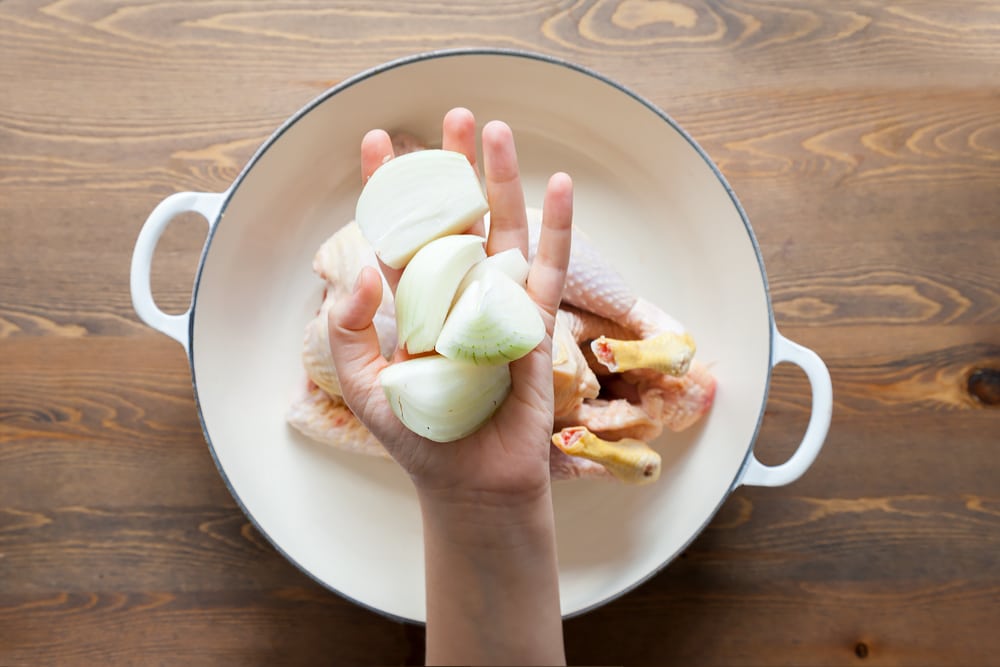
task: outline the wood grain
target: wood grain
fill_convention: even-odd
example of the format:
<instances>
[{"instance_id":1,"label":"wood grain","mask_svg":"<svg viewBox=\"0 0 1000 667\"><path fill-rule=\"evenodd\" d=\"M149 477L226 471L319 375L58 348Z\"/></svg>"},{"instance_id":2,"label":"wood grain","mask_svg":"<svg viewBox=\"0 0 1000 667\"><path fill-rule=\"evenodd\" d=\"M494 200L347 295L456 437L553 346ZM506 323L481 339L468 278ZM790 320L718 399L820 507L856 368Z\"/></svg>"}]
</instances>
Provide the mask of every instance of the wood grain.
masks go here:
<instances>
[{"instance_id":1,"label":"wood grain","mask_svg":"<svg viewBox=\"0 0 1000 667\"><path fill-rule=\"evenodd\" d=\"M256 532L225 489L202 436L182 348L137 322L127 289L130 253L141 222L160 198L179 190L222 191L276 126L324 89L383 61L429 49L486 46L527 49L568 59L608 75L665 109L706 149L740 197L762 249L778 327L825 358L834 381L834 419L825 447L809 473L788 488L737 490L683 556L636 591L565 624L570 661L585 664L798 665L989 665L1000 655L996 601L1000 595L1000 408L993 399L1000 358L1000 6L991 1L647 0L309 2L8 0L0 2L0 404L0 665L418 664L423 658L423 629L384 618L323 589L285 560ZM796 367L778 366L755 450L764 462L778 463L794 452L809 418L808 382ZM205 223L189 215L172 224L157 250L152 279L159 304L176 313L187 307Z\"/></svg>"},{"instance_id":2,"label":"wood grain","mask_svg":"<svg viewBox=\"0 0 1000 667\"><path fill-rule=\"evenodd\" d=\"M366 664L378 655L382 664L402 664L409 661L408 638L412 631L408 626L360 612L353 604L331 595L310 589L289 587L269 592L231 590L224 592L69 593L0 597L0 623L14 631L4 655L9 664L292 665L341 664ZM30 624L23 622L26 616L35 620Z\"/></svg>"}]
</instances>

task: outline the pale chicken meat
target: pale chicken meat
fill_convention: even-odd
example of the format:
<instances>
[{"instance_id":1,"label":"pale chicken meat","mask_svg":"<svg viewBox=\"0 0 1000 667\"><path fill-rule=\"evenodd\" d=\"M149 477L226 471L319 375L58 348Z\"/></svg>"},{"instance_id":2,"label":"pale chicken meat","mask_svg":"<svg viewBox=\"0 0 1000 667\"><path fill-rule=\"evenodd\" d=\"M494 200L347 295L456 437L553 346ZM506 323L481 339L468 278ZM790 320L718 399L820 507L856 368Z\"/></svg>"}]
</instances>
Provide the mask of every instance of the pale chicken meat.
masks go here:
<instances>
[{"instance_id":1,"label":"pale chicken meat","mask_svg":"<svg viewBox=\"0 0 1000 667\"><path fill-rule=\"evenodd\" d=\"M571 414L578 410L585 399L596 399L601 391L598 379L587 360L574 330L575 315L561 309L557 313L552 342L554 401L554 411L556 416Z\"/></svg>"},{"instance_id":2,"label":"pale chicken meat","mask_svg":"<svg viewBox=\"0 0 1000 667\"><path fill-rule=\"evenodd\" d=\"M658 437L663 431L663 425L647 411L646 407L624 398L602 399L583 400L572 412L555 416L554 426L559 429L574 426L584 427L608 439L632 438L650 441Z\"/></svg>"},{"instance_id":3,"label":"pale chicken meat","mask_svg":"<svg viewBox=\"0 0 1000 667\"><path fill-rule=\"evenodd\" d=\"M570 322L576 339L585 345L584 351L593 369L598 376L615 373L637 388L642 410L662 426L672 431L682 431L697 422L710 408L714 400L716 381L706 367L694 359L694 341L678 321L647 300L635 295L618 272L610 266L584 234L574 229L571 255L562 302L573 306L574 317ZM540 212L529 209L530 255L535 251L540 226ZM620 404L612 403L607 406L618 418L627 411L641 420L641 415ZM621 352L628 364L620 364L605 348ZM602 432L601 423L581 423L596 432ZM654 430L635 437L655 438L660 434Z\"/></svg>"},{"instance_id":4,"label":"pale chicken meat","mask_svg":"<svg viewBox=\"0 0 1000 667\"><path fill-rule=\"evenodd\" d=\"M637 339L638 334L617 322L564 303L557 324L561 322L577 343L601 387L601 398L588 396L573 404L574 411L556 411L556 427L582 425L605 437L626 437L650 440L657 438L665 428L675 432L685 430L701 418L711 408L715 392L715 379L702 364L693 361L685 374L676 376L652 369L641 368L614 373L596 358L591 345L605 332L620 339ZM638 339L637 343L645 343L649 340ZM658 335L652 329L653 339Z\"/></svg>"},{"instance_id":5,"label":"pale chicken meat","mask_svg":"<svg viewBox=\"0 0 1000 667\"><path fill-rule=\"evenodd\" d=\"M557 314L553 336L553 381L556 414L549 462L553 479L605 478L640 484L658 478L660 455L647 443L659 437L664 430L681 431L699 420L711 407L715 393L715 380L706 367L694 359L695 343L679 322L645 299L639 298L580 231L575 228L562 306ZM379 266L374 253L353 221L329 238L316 253L312 268L325 283L324 297L316 315L306 326L302 357L308 380L286 415L289 423L309 438L351 452L388 458L386 450L349 410L340 395L340 386L330 353L327 314L334 303L348 296L363 266ZM384 285L382 301L374 319L382 353L389 359L397 346L392 292ZM529 209L529 260L536 250L541 220L540 211ZM407 149L420 150L408 138Z\"/></svg>"},{"instance_id":6,"label":"pale chicken meat","mask_svg":"<svg viewBox=\"0 0 1000 667\"><path fill-rule=\"evenodd\" d=\"M326 312L333 303L348 296L353 288L356 279L364 266L378 267L378 262L374 251L365 239L356 223L350 222L320 246L313 260L313 271L326 282L323 305L316 319L322 322L313 329L321 334L315 338L315 343L325 348L325 357L332 368L332 359L329 355L329 348ZM383 282L382 300L373 320L379 338L381 351L387 358L393 353L396 342L396 328L394 300L387 283ZM314 349L314 353L323 357L324 353Z\"/></svg>"},{"instance_id":7,"label":"pale chicken meat","mask_svg":"<svg viewBox=\"0 0 1000 667\"><path fill-rule=\"evenodd\" d=\"M288 422L307 437L318 442L331 445L348 452L390 459L389 454L381 444L353 414L340 396L331 395L312 382L308 382L304 388L303 394L292 403L286 415Z\"/></svg>"}]
</instances>

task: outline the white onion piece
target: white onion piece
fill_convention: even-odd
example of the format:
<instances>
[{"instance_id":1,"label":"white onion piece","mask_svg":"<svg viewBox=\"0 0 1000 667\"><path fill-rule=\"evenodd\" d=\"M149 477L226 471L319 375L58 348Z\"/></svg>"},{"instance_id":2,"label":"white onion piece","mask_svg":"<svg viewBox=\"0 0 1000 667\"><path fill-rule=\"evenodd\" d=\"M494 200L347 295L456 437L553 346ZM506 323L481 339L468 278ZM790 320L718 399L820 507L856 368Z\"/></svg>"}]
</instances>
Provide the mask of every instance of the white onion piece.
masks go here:
<instances>
[{"instance_id":1,"label":"white onion piece","mask_svg":"<svg viewBox=\"0 0 1000 667\"><path fill-rule=\"evenodd\" d=\"M424 150L403 155L387 162L375 171L363 189L357 203L356 220L363 234L383 262L394 268L403 268L419 249L434 239L465 231L489 210L477 173L463 154L444 150Z\"/></svg>"},{"instance_id":2,"label":"white onion piece","mask_svg":"<svg viewBox=\"0 0 1000 667\"><path fill-rule=\"evenodd\" d=\"M512 248L487 257L470 269L457 290L460 295L472 282L481 278L487 272L491 270L499 270L523 287L526 283L529 270L529 264L519 249Z\"/></svg>"},{"instance_id":3,"label":"white onion piece","mask_svg":"<svg viewBox=\"0 0 1000 667\"><path fill-rule=\"evenodd\" d=\"M525 356L540 343L545 334L545 327L537 306L522 286L498 269L487 267L480 278L475 280L460 294L441 330L435 348L438 353L449 358L480 364L504 364Z\"/></svg>"},{"instance_id":4,"label":"white onion piece","mask_svg":"<svg viewBox=\"0 0 1000 667\"><path fill-rule=\"evenodd\" d=\"M397 286L395 298L398 344L412 355L433 350L436 342L460 283L471 267L486 258L483 246L484 238L474 235L450 235L430 242L420 249L405 268Z\"/></svg>"},{"instance_id":5,"label":"white onion piece","mask_svg":"<svg viewBox=\"0 0 1000 667\"><path fill-rule=\"evenodd\" d=\"M480 366L435 355L406 360L390 365L380 373L379 380L393 412L407 428L417 434L437 442L450 442L471 434L486 422L505 399L512 385L508 365Z\"/></svg>"}]
</instances>

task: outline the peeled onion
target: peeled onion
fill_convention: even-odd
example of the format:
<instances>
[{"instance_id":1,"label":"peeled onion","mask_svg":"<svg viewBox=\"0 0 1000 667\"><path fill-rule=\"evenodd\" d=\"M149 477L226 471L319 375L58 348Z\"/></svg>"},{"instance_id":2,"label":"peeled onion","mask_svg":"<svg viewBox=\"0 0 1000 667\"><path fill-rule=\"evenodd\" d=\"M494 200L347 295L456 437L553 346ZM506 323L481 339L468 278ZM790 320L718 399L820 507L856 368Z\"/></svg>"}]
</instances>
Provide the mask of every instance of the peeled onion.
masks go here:
<instances>
[{"instance_id":1,"label":"peeled onion","mask_svg":"<svg viewBox=\"0 0 1000 667\"><path fill-rule=\"evenodd\" d=\"M398 345L412 355L433 350L459 286L469 269L486 257L482 237L471 235L451 235L432 241L419 250L406 267L399 281L395 297L397 324Z\"/></svg>"},{"instance_id":2,"label":"peeled onion","mask_svg":"<svg viewBox=\"0 0 1000 667\"><path fill-rule=\"evenodd\" d=\"M446 357L468 361L477 364L504 364L525 356L545 337L545 327L537 306L522 286L498 269L487 267L459 296L440 332L435 347L436 351Z\"/></svg>"},{"instance_id":3,"label":"peeled onion","mask_svg":"<svg viewBox=\"0 0 1000 667\"><path fill-rule=\"evenodd\" d=\"M486 422L504 401L511 387L509 368L506 364L481 366L436 355L430 355L395 363L381 371L379 379L392 411L410 431L437 442L450 442L471 434Z\"/></svg>"},{"instance_id":4,"label":"peeled onion","mask_svg":"<svg viewBox=\"0 0 1000 667\"><path fill-rule=\"evenodd\" d=\"M464 155L458 152L441 150L423 150L396 157L378 168L367 182L357 202L356 220L365 237L373 247L378 257L387 265L396 269L404 267L423 246L434 239L465 231L489 210L477 173Z\"/></svg>"}]
</instances>

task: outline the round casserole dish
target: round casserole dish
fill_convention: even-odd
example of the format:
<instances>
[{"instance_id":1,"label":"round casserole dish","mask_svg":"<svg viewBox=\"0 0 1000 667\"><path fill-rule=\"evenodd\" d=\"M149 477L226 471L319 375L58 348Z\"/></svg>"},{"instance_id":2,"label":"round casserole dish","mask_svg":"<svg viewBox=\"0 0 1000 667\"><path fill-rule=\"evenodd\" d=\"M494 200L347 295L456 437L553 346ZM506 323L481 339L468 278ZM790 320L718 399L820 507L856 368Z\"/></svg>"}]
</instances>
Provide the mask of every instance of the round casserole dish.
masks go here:
<instances>
[{"instance_id":1,"label":"round casserole dish","mask_svg":"<svg viewBox=\"0 0 1000 667\"><path fill-rule=\"evenodd\" d=\"M567 170L575 180L575 221L638 292L683 322L698 342L698 359L709 365L718 382L715 405L698 425L680 434L667 433L653 444L664 457L660 481L640 488L599 481L561 481L554 490L563 613L570 616L598 606L637 586L667 564L700 533L730 493L741 484L775 486L795 481L817 457L831 421L832 396L829 374L817 355L781 336L775 326L762 259L748 219L721 174L697 144L660 109L599 74L549 57L520 52L478 49L431 52L385 64L344 81L299 110L263 144L225 193L176 193L152 211L136 240L130 284L135 310L146 323L180 342L188 354L197 406L206 439L222 477L250 520L285 557L325 587L383 614L414 621L424 621L423 555L419 509L408 477L392 463L343 453L308 440L287 426L283 415L305 378L300 359L304 326L320 303L322 284L310 269L314 252L327 237L352 218L360 186L359 144L369 128L400 129L431 140L439 139L442 114L456 105L471 108L480 123L495 117L508 122L515 132L528 205L539 206L548 174ZM785 360L803 367L812 387L812 415L800 446L785 464L767 467L754 458L753 447L766 404L771 368ZM188 312L171 317L155 307L148 274L158 238L174 217L189 210L203 215L209 226Z\"/></svg>"}]
</instances>

